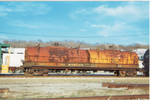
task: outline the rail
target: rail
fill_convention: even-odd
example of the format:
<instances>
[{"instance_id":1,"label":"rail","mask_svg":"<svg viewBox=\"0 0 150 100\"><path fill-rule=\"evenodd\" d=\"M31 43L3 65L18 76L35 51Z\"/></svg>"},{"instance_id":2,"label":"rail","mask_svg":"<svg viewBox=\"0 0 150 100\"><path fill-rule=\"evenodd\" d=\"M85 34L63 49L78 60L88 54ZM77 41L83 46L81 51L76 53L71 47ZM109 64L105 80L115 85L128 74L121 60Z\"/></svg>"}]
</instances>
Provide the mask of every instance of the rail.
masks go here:
<instances>
[{"instance_id":1,"label":"rail","mask_svg":"<svg viewBox=\"0 0 150 100\"><path fill-rule=\"evenodd\" d=\"M68 98L70 97L66 98L47 98L33 99L25 99L28 100L131 100L140 99L138 100L145 99L149 99L149 94L142 94L140 95L123 95L109 96L103 96L89 97L72 97Z\"/></svg>"}]
</instances>

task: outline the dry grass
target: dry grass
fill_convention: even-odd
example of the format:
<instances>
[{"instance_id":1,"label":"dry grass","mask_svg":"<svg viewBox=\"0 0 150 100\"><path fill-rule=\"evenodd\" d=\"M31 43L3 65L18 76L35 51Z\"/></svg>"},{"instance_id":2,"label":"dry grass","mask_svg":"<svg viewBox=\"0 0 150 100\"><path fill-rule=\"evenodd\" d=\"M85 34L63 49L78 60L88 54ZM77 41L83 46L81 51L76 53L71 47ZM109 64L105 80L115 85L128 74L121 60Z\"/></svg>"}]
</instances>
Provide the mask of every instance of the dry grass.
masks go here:
<instances>
[{"instance_id":1,"label":"dry grass","mask_svg":"<svg viewBox=\"0 0 150 100\"><path fill-rule=\"evenodd\" d=\"M149 92L149 90L137 89L117 88L112 88L102 87L102 82L112 82L112 81L116 83L130 83L147 84L149 83L149 79L147 78L139 79L134 79L126 78L122 79L112 78L86 78L82 77L84 78L39 78L41 79L35 78L23 78L25 79L19 78L12 78L14 79L6 78L0 79L0 87L7 88L5 87L9 88L10 92L9 93L2 96L0 97L3 98L13 99L20 98L45 98L68 97L74 97L93 96L101 96L120 95L125 95L144 94L148 94Z\"/></svg>"}]
</instances>

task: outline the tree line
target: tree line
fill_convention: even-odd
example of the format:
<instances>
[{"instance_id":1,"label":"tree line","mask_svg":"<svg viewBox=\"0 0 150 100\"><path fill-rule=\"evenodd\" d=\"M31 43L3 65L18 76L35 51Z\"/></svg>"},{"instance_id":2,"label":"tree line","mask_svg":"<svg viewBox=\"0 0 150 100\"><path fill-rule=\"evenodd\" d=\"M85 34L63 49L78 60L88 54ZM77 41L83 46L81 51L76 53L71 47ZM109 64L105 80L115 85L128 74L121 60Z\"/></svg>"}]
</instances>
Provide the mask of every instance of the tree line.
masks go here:
<instances>
[{"instance_id":1,"label":"tree line","mask_svg":"<svg viewBox=\"0 0 150 100\"><path fill-rule=\"evenodd\" d=\"M37 46L39 45L40 47L55 46L60 47L75 48L91 49L100 49L98 50L111 49L128 50L143 49L148 49L149 47L149 45L145 45L136 43L128 45L121 45L121 44L119 45L107 43L101 44L97 43L93 44L89 44L84 42L76 41L52 41L44 42L41 40L32 41L18 40L4 40L3 43L8 44L12 45L11 46L11 47L16 48L24 48L33 46Z\"/></svg>"}]
</instances>

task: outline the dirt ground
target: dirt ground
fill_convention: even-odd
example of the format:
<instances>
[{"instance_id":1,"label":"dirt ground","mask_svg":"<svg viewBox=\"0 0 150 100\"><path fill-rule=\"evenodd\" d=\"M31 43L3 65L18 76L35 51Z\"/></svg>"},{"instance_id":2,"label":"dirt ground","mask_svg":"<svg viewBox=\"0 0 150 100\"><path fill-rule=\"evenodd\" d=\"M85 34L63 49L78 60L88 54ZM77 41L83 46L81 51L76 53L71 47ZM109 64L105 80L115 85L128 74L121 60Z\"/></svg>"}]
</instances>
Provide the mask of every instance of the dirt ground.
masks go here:
<instances>
[{"instance_id":1,"label":"dirt ground","mask_svg":"<svg viewBox=\"0 0 150 100\"><path fill-rule=\"evenodd\" d=\"M69 77L65 78L61 77L46 77L28 78L22 77L24 78L0 78L0 88L9 88L9 92L8 93L4 93L0 95L0 98L15 99L19 99L38 98L43 98L68 97L75 97L94 96L101 96L120 95L132 95L143 94L147 94L149 93L149 89L145 90L141 89L135 89L119 88L115 88L111 89L106 87L102 87L102 83L105 82L118 83L122 83L141 84L149 84L149 78L116 78L106 77L102 78L88 77L73 77L75 78Z\"/></svg>"}]
</instances>

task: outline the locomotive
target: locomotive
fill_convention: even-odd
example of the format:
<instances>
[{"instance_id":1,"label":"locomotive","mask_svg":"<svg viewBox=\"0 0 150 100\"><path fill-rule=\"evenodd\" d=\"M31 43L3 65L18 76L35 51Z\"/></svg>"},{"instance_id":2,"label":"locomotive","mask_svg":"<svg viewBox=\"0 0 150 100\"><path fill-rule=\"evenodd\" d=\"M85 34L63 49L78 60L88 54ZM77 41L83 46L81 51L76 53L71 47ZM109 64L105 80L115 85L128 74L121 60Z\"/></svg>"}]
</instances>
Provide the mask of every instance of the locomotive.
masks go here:
<instances>
[{"instance_id":1,"label":"locomotive","mask_svg":"<svg viewBox=\"0 0 150 100\"><path fill-rule=\"evenodd\" d=\"M62 72L66 73L69 71L74 72L78 71L82 72L91 71L95 72L98 71L105 71L114 72L114 75L117 76L135 76L137 75L137 71L140 71L140 69L138 65L138 55L135 53L130 51L110 50L91 50L75 49L63 47L42 47L36 46L38 47L27 47L25 51L25 60L23 63L23 70L25 74L25 75L29 76L36 75L40 75L47 76L49 72L59 72L64 71Z\"/></svg>"},{"instance_id":2,"label":"locomotive","mask_svg":"<svg viewBox=\"0 0 150 100\"><path fill-rule=\"evenodd\" d=\"M145 53L143 59L144 71L145 76L149 76L149 48Z\"/></svg>"}]
</instances>

